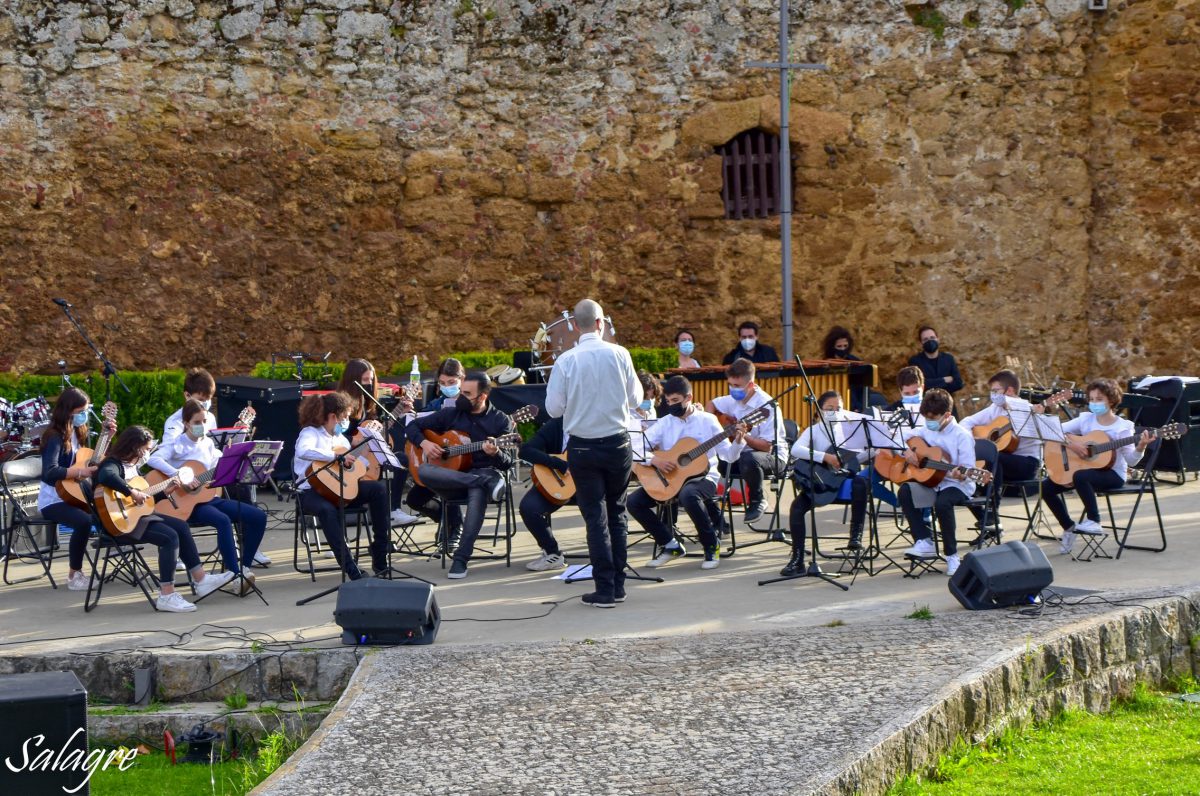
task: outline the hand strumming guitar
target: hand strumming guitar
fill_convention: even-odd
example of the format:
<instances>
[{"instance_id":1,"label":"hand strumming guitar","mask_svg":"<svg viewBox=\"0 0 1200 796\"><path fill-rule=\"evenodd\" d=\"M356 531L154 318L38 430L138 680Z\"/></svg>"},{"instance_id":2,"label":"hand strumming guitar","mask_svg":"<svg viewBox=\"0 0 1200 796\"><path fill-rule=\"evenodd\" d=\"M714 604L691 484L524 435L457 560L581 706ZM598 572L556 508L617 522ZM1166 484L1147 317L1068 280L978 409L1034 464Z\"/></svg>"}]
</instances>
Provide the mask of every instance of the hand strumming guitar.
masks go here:
<instances>
[{"instance_id":1,"label":"hand strumming guitar","mask_svg":"<svg viewBox=\"0 0 1200 796\"><path fill-rule=\"evenodd\" d=\"M489 438L482 443L482 451L490 456L494 456L498 454L499 450L498 446L495 443L494 438Z\"/></svg>"},{"instance_id":2,"label":"hand strumming guitar","mask_svg":"<svg viewBox=\"0 0 1200 796\"><path fill-rule=\"evenodd\" d=\"M906 462L915 467L920 467L920 460L914 451L911 449L906 449L903 455Z\"/></svg>"},{"instance_id":3,"label":"hand strumming guitar","mask_svg":"<svg viewBox=\"0 0 1200 796\"><path fill-rule=\"evenodd\" d=\"M132 490L130 495L135 505L140 506L144 504L149 497L146 493L139 490Z\"/></svg>"},{"instance_id":4,"label":"hand strumming guitar","mask_svg":"<svg viewBox=\"0 0 1200 796\"><path fill-rule=\"evenodd\" d=\"M423 456L425 462L440 460L443 456L443 448L439 443L426 439L421 442L420 446Z\"/></svg>"},{"instance_id":5,"label":"hand strumming guitar","mask_svg":"<svg viewBox=\"0 0 1200 796\"><path fill-rule=\"evenodd\" d=\"M675 462L665 458L656 455L651 458L650 463L651 465L662 472L669 474L678 468L678 464Z\"/></svg>"},{"instance_id":6,"label":"hand strumming guitar","mask_svg":"<svg viewBox=\"0 0 1200 796\"><path fill-rule=\"evenodd\" d=\"M1066 444L1069 449L1077 455L1083 458L1088 458L1091 454L1088 444L1082 441L1080 437L1073 435L1066 435Z\"/></svg>"},{"instance_id":7,"label":"hand strumming guitar","mask_svg":"<svg viewBox=\"0 0 1200 796\"><path fill-rule=\"evenodd\" d=\"M828 466L835 469L840 469L842 466L840 459L832 453L826 453L823 457L824 463Z\"/></svg>"}]
</instances>

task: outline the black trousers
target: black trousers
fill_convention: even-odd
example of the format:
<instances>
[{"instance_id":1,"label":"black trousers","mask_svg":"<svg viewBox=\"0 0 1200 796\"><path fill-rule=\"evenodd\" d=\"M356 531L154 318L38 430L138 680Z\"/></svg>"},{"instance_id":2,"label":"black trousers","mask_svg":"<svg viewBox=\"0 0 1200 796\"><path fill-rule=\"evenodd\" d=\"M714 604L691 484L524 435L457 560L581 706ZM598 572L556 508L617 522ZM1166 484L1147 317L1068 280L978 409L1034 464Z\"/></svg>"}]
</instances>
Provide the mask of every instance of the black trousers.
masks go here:
<instances>
[{"instance_id":1,"label":"black trousers","mask_svg":"<svg viewBox=\"0 0 1200 796\"><path fill-rule=\"evenodd\" d=\"M600 597L613 597L618 589L623 591L627 558L627 522L625 500L632 464L632 450L627 432L623 431L600 439L569 437L568 456L576 488L576 500L586 525L588 546L596 592Z\"/></svg>"},{"instance_id":2,"label":"black trousers","mask_svg":"<svg viewBox=\"0 0 1200 796\"><path fill-rule=\"evenodd\" d=\"M561 552L560 548L550 526L549 516L562 507L545 498L536 488L531 488L522 499L519 505L519 512L523 522L545 554L553 555Z\"/></svg>"},{"instance_id":3,"label":"black trousers","mask_svg":"<svg viewBox=\"0 0 1200 796\"><path fill-rule=\"evenodd\" d=\"M944 554L950 555L957 553L955 507L966 504L969 499L965 493L955 487L948 487L937 492L933 509L937 516ZM930 539L933 533L924 518L924 510L915 508L912 496L911 484L905 482L899 490L899 502L915 540Z\"/></svg>"},{"instance_id":4,"label":"black trousers","mask_svg":"<svg viewBox=\"0 0 1200 796\"><path fill-rule=\"evenodd\" d=\"M1074 520L1066 506L1063 493L1074 489L1084 507L1087 518L1095 522L1100 522L1101 517L1096 492L1120 488L1125 481L1111 469L1080 470L1074 475L1074 487L1063 487L1049 479L1045 479L1042 484L1043 503L1049 508L1064 530L1073 528Z\"/></svg>"},{"instance_id":5,"label":"black trousers","mask_svg":"<svg viewBox=\"0 0 1200 796\"><path fill-rule=\"evenodd\" d=\"M300 492L300 502L304 511L317 517L327 542L337 561L350 579L362 578L362 573L349 551L338 507L311 489L307 489ZM385 486L379 481L360 481L358 497L346 503L347 508L355 508L364 505L368 506L371 522L372 538L369 546L373 568L378 571L387 568L387 550L390 534L390 516Z\"/></svg>"},{"instance_id":6,"label":"black trousers","mask_svg":"<svg viewBox=\"0 0 1200 796\"><path fill-rule=\"evenodd\" d=\"M805 546L805 539L807 532L807 515L813 504L813 496L808 491L802 491L796 497L791 506L789 517L789 525L793 548L803 550ZM851 485L851 511L850 520L852 532L861 535L865 520L869 485L866 478L855 477L850 479Z\"/></svg>"}]
</instances>

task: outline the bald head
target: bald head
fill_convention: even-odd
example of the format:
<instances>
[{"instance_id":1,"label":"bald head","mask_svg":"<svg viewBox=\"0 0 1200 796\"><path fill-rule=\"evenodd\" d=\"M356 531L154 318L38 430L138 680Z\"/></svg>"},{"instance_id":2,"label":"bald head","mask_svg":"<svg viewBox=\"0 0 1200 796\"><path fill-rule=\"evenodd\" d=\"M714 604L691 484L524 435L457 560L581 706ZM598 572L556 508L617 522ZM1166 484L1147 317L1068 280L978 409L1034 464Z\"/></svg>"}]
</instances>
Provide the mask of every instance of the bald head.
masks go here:
<instances>
[{"instance_id":1,"label":"bald head","mask_svg":"<svg viewBox=\"0 0 1200 796\"><path fill-rule=\"evenodd\" d=\"M576 324L582 329L586 331L594 331L597 323L603 316L603 311L601 306L596 301L589 299L583 299L575 306L574 313Z\"/></svg>"}]
</instances>

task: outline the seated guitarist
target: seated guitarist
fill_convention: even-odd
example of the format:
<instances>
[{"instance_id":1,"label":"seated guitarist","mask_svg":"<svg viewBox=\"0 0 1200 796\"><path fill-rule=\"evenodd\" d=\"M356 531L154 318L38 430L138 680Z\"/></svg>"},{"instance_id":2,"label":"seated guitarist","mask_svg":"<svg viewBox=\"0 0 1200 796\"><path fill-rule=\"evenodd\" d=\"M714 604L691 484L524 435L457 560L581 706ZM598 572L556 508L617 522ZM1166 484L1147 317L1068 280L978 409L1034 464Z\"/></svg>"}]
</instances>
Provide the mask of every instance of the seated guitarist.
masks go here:
<instances>
[{"instance_id":1,"label":"seated guitarist","mask_svg":"<svg viewBox=\"0 0 1200 796\"><path fill-rule=\"evenodd\" d=\"M650 464L667 476L679 467L676 463L663 457L660 452L670 449L684 437L703 443L722 432L722 427L716 417L692 404L693 393L690 382L684 376L674 375L663 386L666 415L648 427L645 433L648 449L659 452L651 455ZM716 512L713 502L719 477L718 457L728 462L736 461L741 452L746 432L744 425L739 424L732 441L726 438L706 453L709 465L705 476L685 482L678 494L678 500L694 524L704 549L705 559L701 566L702 570L718 567L720 550L712 519ZM658 515L656 501L642 488L638 488L627 500L627 510L654 539L662 551L647 564L654 569L686 554L685 549Z\"/></svg>"},{"instance_id":2,"label":"seated guitarist","mask_svg":"<svg viewBox=\"0 0 1200 796\"><path fill-rule=\"evenodd\" d=\"M861 540L866 516L868 486L865 478L851 476L845 473L846 456L840 457L829 449L842 445L850 429L843 411L841 396L837 391L827 391L819 397L817 404L825 420L832 429L833 436L830 440L825 424L817 423L806 429L792 446L791 455L795 464L797 481L804 488L793 501L789 517L792 552L788 562L780 572L786 578L804 571L807 513L815 506L827 505L837 498L843 482L849 478L851 485L850 539L846 547L851 550L862 550ZM866 461L867 452L853 452L853 462L859 466ZM815 478L810 475L810 470L818 474Z\"/></svg>"},{"instance_id":3,"label":"seated guitarist","mask_svg":"<svg viewBox=\"0 0 1200 796\"><path fill-rule=\"evenodd\" d=\"M745 447L737 461L738 469L749 492L745 515L746 523L754 523L769 509L764 492L764 480L767 473L773 476L782 473L786 466L785 442L783 422L774 408L770 407L771 417L753 427L745 436ZM755 383L755 364L748 359L738 358L726 367L726 376L730 394L717 397L706 404L706 411L715 414L719 413L738 420L772 400L771 396Z\"/></svg>"},{"instance_id":4,"label":"seated guitarist","mask_svg":"<svg viewBox=\"0 0 1200 796\"><path fill-rule=\"evenodd\" d=\"M931 504L937 516L947 567L947 575L953 575L961 562L957 554L955 508L966 503L974 493L975 482L964 477L962 470L949 471L933 491L921 484L903 483L899 491L899 502L916 542L903 555L914 558L937 558L937 552L932 541L932 532L921 510ZM974 437L953 418L953 398L942 388L934 388L924 394L919 409L925 425L917 427L914 435L930 446L939 448L950 458L948 463L958 468L973 468L975 464ZM920 466L919 457L910 449L905 451L904 458L913 466Z\"/></svg>"},{"instance_id":5,"label":"seated guitarist","mask_svg":"<svg viewBox=\"0 0 1200 796\"><path fill-rule=\"evenodd\" d=\"M157 610L167 612L191 612L197 607L174 590L175 561L182 560L190 574L198 597L203 597L226 584L235 577L233 571L210 576L205 572L187 522L152 513L141 518L125 539L155 546L159 548L159 596L156 603ZM129 426L117 436L94 476L97 487L106 487L122 495L131 497L136 505L143 505L149 496L144 492L132 488L126 481L137 475L138 468L148 461L153 444L152 434L144 426Z\"/></svg>"},{"instance_id":6,"label":"seated guitarist","mask_svg":"<svg viewBox=\"0 0 1200 796\"><path fill-rule=\"evenodd\" d=\"M265 534L267 519L265 512L254 504L217 497L210 501L197 504L186 521L192 526L211 526L216 528L218 546L226 570L238 574L244 574L246 581L252 584L255 578L249 570ZM199 462L203 469L197 475L216 466L220 453L205 428L205 410L200 402L194 399L187 399L181 411L184 432L178 435L168 444L160 444L150 457L148 465L168 476L173 476L189 461ZM243 530L243 548L239 559L236 536L232 524L240 519ZM243 594L249 591L249 586L243 583Z\"/></svg>"},{"instance_id":7,"label":"seated guitarist","mask_svg":"<svg viewBox=\"0 0 1200 796\"><path fill-rule=\"evenodd\" d=\"M352 400L342 391L305 397L299 408L299 420L302 428L296 442L293 467L301 507L304 511L317 517L330 548L339 564L352 581L365 577L348 549L338 506L313 489L307 477L310 465L322 466L339 459L335 449L349 450L352 446L344 434L348 431ZM387 552L390 541L390 526L387 494L384 485L377 481L359 481L357 497L346 502L347 509L364 505L369 509L372 534L370 549L373 570L376 575L385 575L389 568ZM359 455L366 452L365 446L356 453L347 453L341 458L351 466Z\"/></svg>"},{"instance_id":8,"label":"seated guitarist","mask_svg":"<svg viewBox=\"0 0 1200 796\"><path fill-rule=\"evenodd\" d=\"M438 412L448 402L452 405L460 393L462 383L466 376L466 370L458 359L448 358L439 363L436 376L438 391L437 396L424 404L423 412ZM426 516L436 523L440 523L441 515L441 506L432 490L419 484L413 483L409 491L406 500L407 505L414 511ZM461 509L457 506L451 506L448 521L451 528L451 541L458 538L462 524ZM399 433L401 438L397 444L397 448L403 448L403 428L392 430Z\"/></svg>"},{"instance_id":9,"label":"seated guitarist","mask_svg":"<svg viewBox=\"0 0 1200 796\"><path fill-rule=\"evenodd\" d=\"M1136 443L1117 448L1111 468L1081 469L1075 472L1072 486L1062 486L1049 479L1042 482L1042 498L1063 529L1060 552L1065 555L1071 552L1076 534L1097 535L1102 533L1096 491L1115 489L1123 485L1126 479L1128 467L1138 463L1153 438L1148 432L1142 432ZM1107 378L1095 380L1087 385L1088 411L1062 424L1068 448L1079 456L1090 456L1087 446L1079 438L1094 431L1101 431L1113 440L1135 436L1135 428L1132 422L1115 414L1114 409L1121 403L1122 393L1116 381ZM1075 523L1066 506L1062 493L1074 488L1085 510L1085 519Z\"/></svg>"},{"instance_id":10,"label":"seated guitarist","mask_svg":"<svg viewBox=\"0 0 1200 796\"><path fill-rule=\"evenodd\" d=\"M514 461L512 454L496 445L493 440L515 430L511 418L490 404L491 381L484 372L467 374L456 400L435 413L417 419L406 426L405 435L409 441L420 446L427 460L441 458L442 446L423 437L426 429L440 434L450 431L462 432L473 442L483 442L482 452L472 455L470 470L463 472L422 462L418 468L419 478L427 487L443 497L453 497L465 492L468 502L460 538L447 576L452 579L466 578L475 541L481 528L488 500L497 501L504 495L506 483L500 470L507 470Z\"/></svg>"}]
</instances>

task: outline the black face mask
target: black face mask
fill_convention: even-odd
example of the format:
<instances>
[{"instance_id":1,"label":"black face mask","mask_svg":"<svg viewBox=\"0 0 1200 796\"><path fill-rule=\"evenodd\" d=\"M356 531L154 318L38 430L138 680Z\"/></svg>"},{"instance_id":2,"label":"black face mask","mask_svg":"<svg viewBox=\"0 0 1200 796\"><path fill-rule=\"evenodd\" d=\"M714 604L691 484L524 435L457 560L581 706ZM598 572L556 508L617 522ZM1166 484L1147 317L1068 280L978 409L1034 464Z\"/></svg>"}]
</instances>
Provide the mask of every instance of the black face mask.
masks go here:
<instances>
[{"instance_id":1,"label":"black face mask","mask_svg":"<svg viewBox=\"0 0 1200 796\"><path fill-rule=\"evenodd\" d=\"M843 358L850 353L850 348L849 347L845 348L835 348L834 351L835 355L841 358Z\"/></svg>"},{"instance_id":2,"label":"black face mask","mask_svg":"<svg viewBox=\"0 0 1200 796\"><path fill-rule=\"evenodd\" d=\"M939 346L938 340L934 339L927 339L922 345L923 350L927 353L933 354L938 350Z\"/></svg>"},{"instance_id":3,"label":"black face mask","mask_svg":"<svg viewBox=\"0 0 1200 796\"><path fill-rule=\"evenodd\" d=\"M683 417L687 409L687 404L682 402L677 404L665 403L665 409L668 414L675 417Z\"/></svg>"},{"instance_id":4,"label":"black face mask","mask_svg":"<svg viewBox=\"0 0 1200 796\"><path fill-rule=\"evenodd\" d=\"M476 407L475 403L470 399L465 396L460 394L456 399L455 404L456 408L462 412L467 413L471 413L475 411Z\"/></svg>"}]
</instances>

